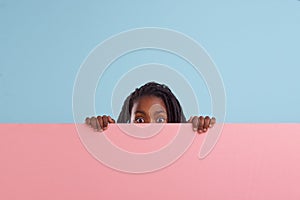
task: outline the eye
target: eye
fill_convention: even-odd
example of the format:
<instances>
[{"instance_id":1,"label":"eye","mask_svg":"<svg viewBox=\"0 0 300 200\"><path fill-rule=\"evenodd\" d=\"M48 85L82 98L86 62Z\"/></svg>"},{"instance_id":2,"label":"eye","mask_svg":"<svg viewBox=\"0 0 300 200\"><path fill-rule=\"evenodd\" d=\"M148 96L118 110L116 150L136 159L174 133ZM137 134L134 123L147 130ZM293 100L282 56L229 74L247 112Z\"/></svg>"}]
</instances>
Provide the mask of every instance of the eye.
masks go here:
<instances>
[{"instance_id":1,"label":"eye","mask_svg":"<svg viewBox=\"0 0 300 200\"><path fill-rule=\"evenodd\" d=\"M165 123L166 120L164 120L166 119L161 117L157 119L156 122L157 123Z\"/></svg>"},{"instance_id":2,"label":"eye","mask_svg":"<svg viewBox=\"0 0 300 200\"><path fill-rule=\"evenodd\" d=\"M135 121L137 123L145 123L145 120L143 118L139 117L140 118L136 118Z\"/></svg>"}]
</instances>

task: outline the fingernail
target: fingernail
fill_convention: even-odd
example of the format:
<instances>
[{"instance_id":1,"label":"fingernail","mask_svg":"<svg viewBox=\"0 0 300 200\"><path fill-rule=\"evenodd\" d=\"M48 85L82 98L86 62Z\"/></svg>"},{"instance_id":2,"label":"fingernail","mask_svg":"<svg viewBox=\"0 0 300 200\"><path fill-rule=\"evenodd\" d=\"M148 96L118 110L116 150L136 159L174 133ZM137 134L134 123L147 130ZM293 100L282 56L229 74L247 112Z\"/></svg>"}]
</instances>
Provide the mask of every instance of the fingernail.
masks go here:
<instances>
[{"instance_id":1,"label":"fingernail","mask_svg":"<svg viewBox=\"0 0 300 200\"><path fill-rule=\"evenodd\" d=\"M208 130L206 129L205 127L203 130L204 132Z\"/></svg>"},{"instance_id":2,"label":"fingernail","mask_svg":"<svg viewBox=\"0 0 300 200\"><path fill-rule=\"evenodd\" d=\"M193 128L193 131L197 131L197 128Z\"/></svg>"}]
</instances>

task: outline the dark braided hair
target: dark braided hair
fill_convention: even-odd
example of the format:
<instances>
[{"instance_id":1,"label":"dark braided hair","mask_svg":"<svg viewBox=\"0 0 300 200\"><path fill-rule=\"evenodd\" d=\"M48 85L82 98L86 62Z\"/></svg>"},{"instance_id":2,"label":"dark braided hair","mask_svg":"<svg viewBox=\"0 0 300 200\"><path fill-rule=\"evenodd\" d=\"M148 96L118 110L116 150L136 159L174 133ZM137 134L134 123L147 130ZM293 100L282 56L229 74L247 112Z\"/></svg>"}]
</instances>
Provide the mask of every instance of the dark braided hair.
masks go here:
<instances>
[{"instance_id":1,"label":"dark braided hair","mask_svg":"<svg viewBox=\"0 0 300 200\"><path fill-rule=\"evenodd\" d=\"M128 118L130 119L131 112L134 102L138 100L140 97L147 96L155 96L161 98L166 106L168 121L168 123L178 123L185 122L186 120L184 115L180 104L178 100L172 92L166 85L157 83L155 82L149 82L139 88L138 88L133 92L131 94L126 100L123 106L122 110L118 119L118 122L122 123L123 122L124 124L124 119L121 118L127 118L126 120L128 123ZM126 108L128 109L126 112Z\"/></svg>"}]
</instances>

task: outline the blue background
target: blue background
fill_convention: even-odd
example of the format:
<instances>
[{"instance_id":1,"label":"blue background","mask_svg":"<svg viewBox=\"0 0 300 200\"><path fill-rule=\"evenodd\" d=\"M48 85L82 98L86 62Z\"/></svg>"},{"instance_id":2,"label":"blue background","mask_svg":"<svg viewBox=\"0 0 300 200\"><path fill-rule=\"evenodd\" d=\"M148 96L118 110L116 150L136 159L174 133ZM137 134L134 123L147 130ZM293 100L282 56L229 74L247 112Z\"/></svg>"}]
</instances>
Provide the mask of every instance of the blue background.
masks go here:
<instances>
[{"instance_id":1,"label":"blue background","mask_svg":"<svg viewBox=\"0 0 300 200\"><path fill-rule=\"evenodd\" d=\"M233 1L134 1L73 1L69 0L55 1L32 1L0 0L0 123L73 123L72 108L72 97L73 85L80 66L89 53L95 46L109 37L125 30L142 27L159 27L173 29L188 35L200 43L208 52L216 64L223 78L227 96L227 109L226 122L262 123L267 122L300 122L300 86L299 81L300 65L300 1L295 0ZM106 113L111 111L103 109Z\"/></svg>"}]
</instances>

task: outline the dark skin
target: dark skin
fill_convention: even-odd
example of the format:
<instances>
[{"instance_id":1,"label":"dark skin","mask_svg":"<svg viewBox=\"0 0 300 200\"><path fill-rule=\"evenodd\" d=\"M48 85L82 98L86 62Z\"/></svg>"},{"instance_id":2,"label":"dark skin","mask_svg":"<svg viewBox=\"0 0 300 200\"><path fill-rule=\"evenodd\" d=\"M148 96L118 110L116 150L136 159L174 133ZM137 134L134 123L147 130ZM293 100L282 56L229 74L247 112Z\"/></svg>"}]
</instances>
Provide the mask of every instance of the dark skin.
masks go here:
<instances>
[{"instance_id":1,"label":"dark skin","mask_svg":"<svg viewBox=\"0 0 300 200\"><path fill-rule=\"evenodd\" d=\"M154 96L144 96L140 98L139 97L138 101L134 102L131 112L131 123L167 123L168 119L166 107L162 99L158 97ZM187 121L193 124L193 131L200 133L204 133L208 131L208 129L213 127L217 120L213 117L211 118L208 116L205 117L201 116L193 116ZM104 115L102 116L98 116L97 117L86 118L86 124L87 124L97 131L103 131L107 129L109 123L115 123L115 120L108 116Z\"/></svg>"}]
</instances>

